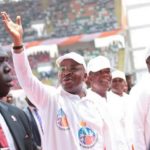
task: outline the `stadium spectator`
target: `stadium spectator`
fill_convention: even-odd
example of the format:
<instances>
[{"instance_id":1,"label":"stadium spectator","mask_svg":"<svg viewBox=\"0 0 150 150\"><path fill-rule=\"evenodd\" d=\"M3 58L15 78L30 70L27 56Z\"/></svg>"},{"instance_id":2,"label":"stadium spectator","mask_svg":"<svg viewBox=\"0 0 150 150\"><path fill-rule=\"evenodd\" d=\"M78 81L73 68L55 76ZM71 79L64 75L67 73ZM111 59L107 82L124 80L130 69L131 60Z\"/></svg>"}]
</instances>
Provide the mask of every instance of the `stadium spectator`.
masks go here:
<instances>
[{"instance_id":1,"label":"stadium spectator","mask_svg":"<svg viewBox=\"0 0 150 150\"><path fill-rule=\"evenodd\" d=\"M98 33L102 32L111 31L119 28L119 23L117 22L117 18L115 12L115 0L108 0L104 1L96 0L85 1L81 0L67 1L62 1L59 3L53 3L52 1L45 7L42 6L43 1L37 0L21 0L19 1L11 1L0 4L0 9L6 11L10 14L11 18L15 19L15 16L18 15L23 16L22 21L24 25L24 42L28 42L38 40L50 38L50 39L57 38L67 37L75 35L85 34ZM0 29L0 42L3 45L7 45L11 43L11 40L2 27ZM41 28L41 33L38 33L40 28ZM41 27L40 27L41 23L43 27ZM38 26L37 28L34 26Z\"/></svg>"},{"instance_id":2,"label":"stadium spectator","mask_svg":"<svg viewBox=\"0 0 150 150\"><path fill-rule=\"evenodd\" d=\"M21 21L21 19L18 15L15 23L11 20L7 13L3 12L1 14L4 25L13 42L13 57L15 69L20 83L28 97L36 107L40 110L43 121L44 134L43 139L43 150L56 149L62 149L68 150L72 149L79 150L86 148L90 148L92 150L98 149L101 150L107 149L108 150L116 150L113 146L109 127L105 121L105 113L100 114L101 109L102 105L99 109L95 109L95 104L93 98L97 99L97 95L93 92L89 92L93 94L91 95L85 90L85 86L86 70L86 66L84 60L82 56L78 54L73 52L59 57L56 62L59 68L58 76L60 84L58 88L51 87L49 88L45 87L32 73L28 60L23 47L23 31Z\"/></svg>"}]
</instances>

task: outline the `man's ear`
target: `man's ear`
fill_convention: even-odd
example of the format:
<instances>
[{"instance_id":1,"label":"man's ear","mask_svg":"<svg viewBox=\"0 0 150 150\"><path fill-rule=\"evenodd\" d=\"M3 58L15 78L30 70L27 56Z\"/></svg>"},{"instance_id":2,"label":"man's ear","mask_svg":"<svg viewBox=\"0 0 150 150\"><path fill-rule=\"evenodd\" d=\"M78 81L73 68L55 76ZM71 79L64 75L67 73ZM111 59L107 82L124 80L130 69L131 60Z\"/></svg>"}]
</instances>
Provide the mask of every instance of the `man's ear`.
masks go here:
<instances>
[{"instance_id":1,"label":"man's ear","mask_svg":"<svg viewBox=\"0 0 150 150\"><path fill-rule=\"evenodd\" d=\"M87 75L87 73L84 73L84 78L86 81Z\"/></svg>"},{"instance_id":2,"label":"man's ear","mask_svg":"<svg viewBox=\"0 0 150 150\"><path fill-rule=\"evenodd\" d=\"M90 85L92 83L94 75L93 77L93 73L89 72L91 73L87 74L86 80Z\"/></svg>"},{"instance_id":3,"label":"man's ear","mask_svg":"<svg viewBox=\"0 0 150 150\"><path fill-rule=\"evenodd\" d=\"M91 86L91 82L89 78L91 78L87 75L85 79L85 84L86 82L87 87L91 87L90 84Z\"/></svg>"},{"instance_id":4,"label":"man's ear","mask_svg":"<svg viewBox=\"0 0 150 150\"><path fill-rule=\"evenodd\" d=\"M93 74L91 72L88 74L88 78L89 82L91 82L93 78Z\"/></svg>"}]
</instances>

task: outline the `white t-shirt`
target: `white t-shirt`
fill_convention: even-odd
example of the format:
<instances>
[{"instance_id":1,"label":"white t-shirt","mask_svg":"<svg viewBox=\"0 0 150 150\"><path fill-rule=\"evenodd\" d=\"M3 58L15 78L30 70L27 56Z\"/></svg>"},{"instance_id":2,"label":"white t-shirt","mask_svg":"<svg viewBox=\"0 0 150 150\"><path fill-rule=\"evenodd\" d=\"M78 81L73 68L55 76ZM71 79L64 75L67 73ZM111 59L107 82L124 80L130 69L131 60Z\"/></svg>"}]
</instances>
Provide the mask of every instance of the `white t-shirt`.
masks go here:
<instances>
[{"instance_id":1,"label":"white t-shirt","mask_svg":"<svg viewBox=\"0 0 150 150\"><path fill-rule=\"evenodd\" d=\"M133 122L134 140L135 150L149 150L150 148L150 87L149 89L150 83L150 74L146 74L139 83L136 84L133 88L130 94L133 100L134 100L134 104L133 111L134 111L133 116Z\"/></svg>"},{"instance_id":2,"label":"white t-shirt","mask_svg":"<svg viewBox=\"0 0 150 150\"><path fill-rule=\"evenodd\" d=\"M29 63L26 56L24 55L24 51L20 54L13 54L15 68L19 82L22 87L27 95L27 96L38 109L41 113L41 117L43 122L44 133L42 141L43 146L42 146L44 150L83 150L87 149L94 150L102 150L106 147L107 150L116 150L115 148L113 149L112 146L108 129L104 122L104 119L100 117L99 112L95 109L93 101L95 99L92 95L87 92L87 96L81 98L77 95L73 95L65 91L61 87L57 88L51 87L48 88L35 77L32 74L31 68L29 67ZM108 139L104 139L104 134L107 133Z\"/></svg>"}]
</instances>

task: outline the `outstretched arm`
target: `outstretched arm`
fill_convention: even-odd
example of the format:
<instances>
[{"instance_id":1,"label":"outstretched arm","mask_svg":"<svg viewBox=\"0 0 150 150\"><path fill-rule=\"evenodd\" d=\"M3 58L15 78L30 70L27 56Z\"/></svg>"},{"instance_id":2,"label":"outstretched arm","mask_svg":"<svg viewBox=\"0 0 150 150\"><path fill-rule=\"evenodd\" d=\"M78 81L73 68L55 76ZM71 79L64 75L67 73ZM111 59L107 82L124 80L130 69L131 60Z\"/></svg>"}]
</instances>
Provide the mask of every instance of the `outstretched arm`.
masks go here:
<instances>
[{"instance_id":1,"label":"outstretched arm","mask_svg":"<svg viewBox=\"0 0 150 150\"><path fill-rule=\"evenodd\" d=\"M26 48L23 45L23 30L21 22L21 17L19 16L16 17L16 22L14 22L10 19L9 15L5 12L1 12L2 20L6 29L6 30L12 39L13 45L13 51L12 53L15 70L19 83L27 95L34 105L36 105L37 108L42 108L43 106L47 106L47 97L48 93L45 89L45 86L33 75L28 59L24 49Z\"/></svg>"},{"instance_id":2,"label":"outstretched arm","mask_svg":"<svg viewBox=\"0 0 150 150\"><path fill-rule=\"evenodd\" d=\"M15 47L21 46L23 43L23 30L21 21L21 17L19 16L16 17L16 22L13 22L9 16L6 12L1 12L2 20L6 29L6 30L12 39L13 43ZM20 51L20 49L15 49L15 51L16 53Z\"/></svg>"}]
</instances>

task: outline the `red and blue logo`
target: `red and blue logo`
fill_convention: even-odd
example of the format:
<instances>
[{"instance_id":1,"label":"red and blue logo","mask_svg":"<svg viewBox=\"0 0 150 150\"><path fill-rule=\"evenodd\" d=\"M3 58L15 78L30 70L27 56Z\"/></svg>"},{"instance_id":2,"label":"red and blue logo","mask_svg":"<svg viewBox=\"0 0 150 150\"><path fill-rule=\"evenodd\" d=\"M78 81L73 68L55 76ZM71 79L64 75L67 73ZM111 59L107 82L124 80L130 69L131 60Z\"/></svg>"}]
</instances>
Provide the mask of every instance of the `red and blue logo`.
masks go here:
<instances>
[{"instance_id":1,"label":"red and blue logo","mask_svg":"<svg viewBox=\"0 0 150 150\"><path fill-rule=\"evenodd\" d=\"M57 126L61 129L65 130L69 129L69 126L67 118L65 113L62 108L60 108L57 114Z\"/></svg>"},{"instance_id":2,"label":"red and blue logo","mask_svg":"<svg viewBox=\"0 0 150 150\"><path fill-rule=\"evenodd\" d=\"M80 143L81 146L85 148L90 148L94 146L97 140L97 134L91 129L85 126L84 126L80 128L78 132L78 136Z\"/></svg>"}]
</instances>

